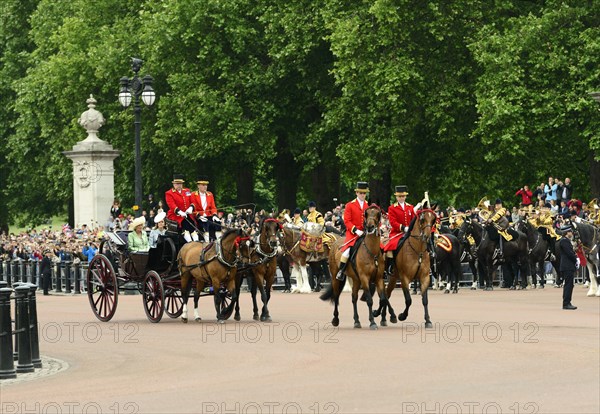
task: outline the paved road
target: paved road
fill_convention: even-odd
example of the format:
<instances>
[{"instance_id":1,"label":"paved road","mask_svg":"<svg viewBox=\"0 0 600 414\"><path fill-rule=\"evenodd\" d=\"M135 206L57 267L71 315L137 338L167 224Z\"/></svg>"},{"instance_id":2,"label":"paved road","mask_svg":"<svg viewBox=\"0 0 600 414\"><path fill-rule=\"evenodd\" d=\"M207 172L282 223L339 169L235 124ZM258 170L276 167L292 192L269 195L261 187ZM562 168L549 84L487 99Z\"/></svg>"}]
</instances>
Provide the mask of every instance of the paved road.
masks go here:
<instances>
[{"instance_id":1,"label":"paved road","mask_svg":"<svg viewBox=\"0 0 600 414\"><path fill-rule=\"evenodd\" d=\"M600 405L600 300L585 297L586 290L576 285L573 302L580 308L576 311L561 310L561 289L489 292L462 290L455 296L433 291L430 296L430 309L434 330L422 330L422 307L417 296L407 322L369 331L365 305L360 303L363 330L352 329L352 307L348 293L342 297L340 329L330 327L332 307L314 295L273 294L271 308L274 323L264 324L249 320L249 294L242 296L243 321L216 325L211 298L201 301L201 314L207 322L182 324L179 320L164 319L158 325L146 321L139 296L120 296L116 317L109 324L96 321L84 296L40 296L38 302L42 354L67 362L69 368L52 376L0 385L1 412L110 412L114 413L179 412L280 412L333 413L337 412L420 413L428 412L597 413ZM397 311L403 309L402 293L397 290L391 300Z\"/></svg>"}]
</instances>

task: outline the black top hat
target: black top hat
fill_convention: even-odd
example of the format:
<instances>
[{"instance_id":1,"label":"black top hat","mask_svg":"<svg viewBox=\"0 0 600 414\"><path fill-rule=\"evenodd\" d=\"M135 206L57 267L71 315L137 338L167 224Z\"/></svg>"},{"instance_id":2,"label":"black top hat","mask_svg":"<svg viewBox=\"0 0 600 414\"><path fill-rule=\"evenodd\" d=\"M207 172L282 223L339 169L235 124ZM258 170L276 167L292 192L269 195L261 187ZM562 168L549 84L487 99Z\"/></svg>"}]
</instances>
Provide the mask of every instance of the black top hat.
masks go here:
<instances>
[{"instance_id":1,"label":"black top hat","mask_svg":"<svg viewBox=\"0 0 600 414\"><path fill-rule=\"evenodd\" d=\"M209 183L208 176L204 175L199 175L197 179L197 184L205 184L207 185Z\"/></svg>"},{"instance_id":2,"label":"black top hat","mask_svg":"<svg viewBox=\"0 0 600 414\"><path fill-rule=\"evenodd\" d=\"M173 183L184 183L184 176L183 174L179 174L175 173L173 176Z\"/></svg>"},{"instance_id":3,"label":"black top hat","mask_svg":"<svg viewBox=\"0 0 600 414\"><path fill-rule=\"evenodd\" d=\"M294 211L294 214L301 214L301 209L297 207Z\"/></svg>"},{"instance_id":4,"label":"black top hat","mask_svg":"<svg viewBox=\"0 0 600 414\"><path fill-rule=\"evenodd\" d=\"M355 189L356 192L366 193L369 191L368 184L369 183L365 182L360 181L356 183L358 184L357 185Z\"/></svg>"},{"instance_id":5,"label":"black top hat","mask_svg":"<svg viewBox=\"0 0 600 414\"><path fill-rule=\"evenodd\" d=\"M409 194L408 191L408 187L405 185L397 185L399 186L395 186L395 195L400 196L405 196Z\"/></svg>"},{"instance_id":6,"label":"black top hat","mask_svg":"<svg viewBox=\"0 0 600 414\"><path fill-rule=\"evenodd\" d=\"M499 198L498 197L495 201L495 204L502 204L502 200Z\"/></svg>"},{"instance_id":7,"label":"black top hat","mask_svg":"<svg viewBox=\"0 0 600 414\"><path fill-rule=\"evenodd\" d=\"M314 201L309 201L308 205L309 209L311 207L316 207L316 202Z\"/></svg>"}]
</instances>

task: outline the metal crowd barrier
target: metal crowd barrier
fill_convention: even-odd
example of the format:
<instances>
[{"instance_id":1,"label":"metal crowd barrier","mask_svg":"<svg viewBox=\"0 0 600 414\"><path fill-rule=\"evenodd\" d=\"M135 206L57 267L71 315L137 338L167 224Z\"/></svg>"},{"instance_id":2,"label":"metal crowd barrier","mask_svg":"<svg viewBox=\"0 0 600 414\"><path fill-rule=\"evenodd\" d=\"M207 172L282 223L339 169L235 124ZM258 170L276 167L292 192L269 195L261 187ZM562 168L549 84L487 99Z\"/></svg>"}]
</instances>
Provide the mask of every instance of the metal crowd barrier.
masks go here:
<instances>
[{"instance_id":1,"label":"metal crowd barrier","mask_svg":"<svg viewBox=\"0 0 600 414\"><path fill-rule=\"evenodd\" d=\"M49 290L59 293L70 293L79 294L85 292L85 282L88 266L88 262L73 263L71 260L58 263L53 263L51 267L51 280ZM9 288L14 286L19 283L28 283L36 285L41 289L43 285L42 276L40 273L40 261L20 260L6 260L0 259L0 281L4 281Z\"/></svg>"}]
</instances>

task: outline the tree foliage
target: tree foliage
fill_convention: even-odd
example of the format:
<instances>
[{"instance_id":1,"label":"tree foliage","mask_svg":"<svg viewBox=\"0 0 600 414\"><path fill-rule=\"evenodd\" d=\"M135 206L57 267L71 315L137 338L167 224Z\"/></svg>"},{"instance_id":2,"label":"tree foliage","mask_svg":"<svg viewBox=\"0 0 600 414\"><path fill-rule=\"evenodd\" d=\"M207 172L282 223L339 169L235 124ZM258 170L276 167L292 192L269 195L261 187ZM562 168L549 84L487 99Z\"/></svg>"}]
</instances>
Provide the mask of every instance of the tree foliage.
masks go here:
<instances>
[{"instance_id":1,"label":"tree foliage","mask_svg":"<svg viewBox=\"0 0 600 414\"><path fill-rule=\"evenodd\" d=\"M76 120L85 109L85 100L92 92L108 121L99 134L122 152L115 165L116 194L127 205L133 204L133 111L122 109L116 101L119 77L130 76L130 56L144 59L141 75L152 73L158 98L155 107L142 110L143 185L145 192L159 194L167 188L173 171L184 173L191 185L197 174L208 174L221 206L256 201L263 207L292 208L314 198L322 208L329 208L332 198L349 199L356 180L370 180L373 200L387 205L393 184L407 183L415 200L427 189L435 200L455 205L472 204L483 195L508 197L523 184L535 185L549 175L573 177L578 198L600 195L600 188L590 188L590 160L600 146L597 104L587 94L600 86L597 66L599 1L456 0L448 3L416 0L296 0L292 2L249 0L97 1L5 0L0 28L0 135L5 143L0 150L0 198L8 207L0 215L0 224L15 216L33 223L64 210L72 198L71 162L61 154L85 136Z\"/></svg>"}]
</instances>

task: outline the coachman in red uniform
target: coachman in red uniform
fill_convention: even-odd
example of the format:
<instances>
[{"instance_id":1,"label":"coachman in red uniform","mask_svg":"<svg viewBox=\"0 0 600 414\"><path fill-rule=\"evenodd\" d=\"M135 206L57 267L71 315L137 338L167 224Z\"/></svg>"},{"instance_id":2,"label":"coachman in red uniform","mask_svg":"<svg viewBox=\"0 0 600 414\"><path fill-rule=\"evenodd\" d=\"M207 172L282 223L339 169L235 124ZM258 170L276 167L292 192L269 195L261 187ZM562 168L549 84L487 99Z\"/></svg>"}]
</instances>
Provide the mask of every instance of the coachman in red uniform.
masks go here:
<instances>
[{"instance_id":1,"label":"coachman in red uniform","mask_svg":"<svg viewBox=\"0 0 600 414\"><path fill-rule=\"evenodd\" d=\"M394 253L398 245L398 243L406 232L408 231L408 227L416 214L412 205L406 202L406 197L409 193L406 185L400 185L395 187L395 194L397 202L392 205L388 208L388 217L391 228L390 233L390 238L388 242L384 247L384 251L386 256L386 271L390 274L394 261Z\"/></svg>"},{"instance_id":2,"label":"coachman in red uniform","mask_svg":"<svg viewBox=\"0 0 600 414\"><path fill-rule=\"evenodd\" d=\"M217 210L213 194L206 189L209 183L207 176L199 176L197 180L198 191L193 192L191 197L192 203L196 217L198 223L203 230L204 238L206 242L216 240L216 232L217 231L221 220L217 216L218 211Z\"/></svg>"},{"instance_id":3,"label":"coachman in red uniform","mask_svg":"<svg viewBox=\"0 0 600 414\"><path fill-rule=\"evenodd\" d=\"M358 182L355 190L356 198L345 205L344 214L344 222L346 229L345 243L342 248L343 252L341 256L339 270L335 278L339 280L344 280L345 275L344 273L351 250L350 247L354 246L358 238L364 234L364 211L368 208L368 204L366 200L366 196L369 190L367 182Z\"/></svg>"},{"instance_id":4,"label":"coachman in red uniform","mask_svg":"<svg viewBox=\"0 0 600 414\"><path fill-rule=\"evenodd\" d=\"M193 240L197 242L198 238L196 230L195 221L192 214L194 207L191 200L191 191L187 188L183 187L185 177L181 174L174 174L172 183L174 187L165 193L165 200L169 209L167 213L167 218L177 222L179 229L183 231L183 237L188 242Z\"/></svg>"}]
</instances>

